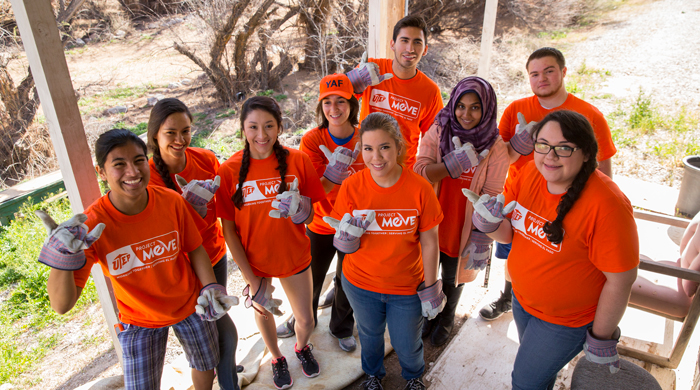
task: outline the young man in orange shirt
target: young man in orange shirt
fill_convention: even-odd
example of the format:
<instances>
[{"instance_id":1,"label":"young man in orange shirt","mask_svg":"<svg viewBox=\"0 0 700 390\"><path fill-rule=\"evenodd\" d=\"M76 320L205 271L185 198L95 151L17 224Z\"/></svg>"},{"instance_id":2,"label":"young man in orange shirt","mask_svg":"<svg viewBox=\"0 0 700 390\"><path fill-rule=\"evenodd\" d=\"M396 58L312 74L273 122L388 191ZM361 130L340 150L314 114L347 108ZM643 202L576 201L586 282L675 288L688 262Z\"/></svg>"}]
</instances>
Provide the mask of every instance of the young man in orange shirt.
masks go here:
<instances>
[{"instance_id":1,"label":"young man in orange shirt","mask_svg":"<svg viewBox=\"0 0 700 390\"><path fill-rule=\"evenodd\" d=\"M417 153L419 139L430 127L443 104L440 90L436 83L416 67L428 50L427 38L428 30L426 22L419 16L406 16L397 22L393 30L393 36L390 42L391 49L394 53L394 59L377 59L364 57L360 65L347 74L357 95L362 99L361 103L360 122L372 112L382 112L390 115L398 121L406 146L405 166L411 170Z\"/></svg>"},{"instance_id":2,"label":"young man in orange shirt","mask_svg":"<svg viewBox=\"0 0 700 390\"><path fill-rule=\"evenodd\" d=\"M540 121L550 112L560 110L570 110L582 114L592 125L598 145L598 169L612 179L612 166L611 159L616 152L609 127L602 113L592 105L567 92L564 80L567 70L563 54L555 48L543 47L533 52L527 60L526 67L533 95L513 102L504 110L499 126L500 135L508 144L511 165L508 172L505 187L509 187L525 164L533 159L532 149L533 145L530 133L536 122ZM511 310L512 294L512 286L506 271L506 283L502 296L480 310L480 316L487 320L493 320ZM502 259L507 258L510 251L510 245L497 244L495 256Z\"/></svg>"}]
</instances>

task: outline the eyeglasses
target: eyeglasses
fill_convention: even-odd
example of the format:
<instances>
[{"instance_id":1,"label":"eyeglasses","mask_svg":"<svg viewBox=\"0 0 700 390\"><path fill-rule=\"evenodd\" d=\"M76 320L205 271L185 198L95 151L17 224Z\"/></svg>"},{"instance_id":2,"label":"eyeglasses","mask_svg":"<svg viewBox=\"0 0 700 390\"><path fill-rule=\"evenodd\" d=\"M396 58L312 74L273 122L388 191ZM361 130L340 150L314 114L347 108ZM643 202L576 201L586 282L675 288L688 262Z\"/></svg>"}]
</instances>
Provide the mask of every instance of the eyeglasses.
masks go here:
<instances>
[{"instance_id":1,"label":"eyeglasses","mask_svg":"<svg viewBox=\"0 0 700 390\"><path fill-rule=\"evenodd\" d=\"M242 295L246 297L244 301L244 304L246 308L251 308L251 307L261 315L267 320L268 318L266 314L253 305L252 297L250 295L250 284L248 284L243 290Z\"/></svg>"},{"instance_id":2,"label":"eyeglasses","mask_svg":"<svg viewBox=\"0 0 700 390\"><path fill-rule=\"evenodd\" d=\"M544 143L540 143L536 142L534 145L534 149L536 153L547 155L552 149L557 157L570 157L575 151L581 148L574 148L567 146L552 146Z\"/></svg>"}]
</instances>

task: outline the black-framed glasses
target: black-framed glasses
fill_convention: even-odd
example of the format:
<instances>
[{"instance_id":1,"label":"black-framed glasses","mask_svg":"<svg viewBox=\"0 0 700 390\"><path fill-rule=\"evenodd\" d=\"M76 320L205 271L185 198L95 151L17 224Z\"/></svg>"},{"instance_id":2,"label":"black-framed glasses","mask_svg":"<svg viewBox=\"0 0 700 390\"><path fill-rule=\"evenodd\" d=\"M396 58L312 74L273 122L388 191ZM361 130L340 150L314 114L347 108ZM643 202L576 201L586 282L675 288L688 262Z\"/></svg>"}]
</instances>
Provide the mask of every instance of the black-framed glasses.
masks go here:
<instances>
[{"instance_id":1,"label":"black-framed glasses","mask_svg":"<svg viewBox=\"0 0 700 390\"><path fill-rule=\"evenodd\" d=\"M261 315L267 320L268 318L266 314L253 305L252 296L251 298L250 291L250 284L247 284L245 288L243 290L242 295L246 297L244 301L244 306L247 308L252 308Z\"/></svg>"},{"instance_id":2,"label":"black-framed glasses","mask_svg":"<svg viewBox=\"0 0 700 390\"><path fill-rule=\"evenodd\" d=\"M570 157L575 151L581 148L566 146L553 146L543 143L535 142L534 147L535 152L546 155L552 150L554 150L554 153L559 157Z\"/></svg>"}]
</instances>

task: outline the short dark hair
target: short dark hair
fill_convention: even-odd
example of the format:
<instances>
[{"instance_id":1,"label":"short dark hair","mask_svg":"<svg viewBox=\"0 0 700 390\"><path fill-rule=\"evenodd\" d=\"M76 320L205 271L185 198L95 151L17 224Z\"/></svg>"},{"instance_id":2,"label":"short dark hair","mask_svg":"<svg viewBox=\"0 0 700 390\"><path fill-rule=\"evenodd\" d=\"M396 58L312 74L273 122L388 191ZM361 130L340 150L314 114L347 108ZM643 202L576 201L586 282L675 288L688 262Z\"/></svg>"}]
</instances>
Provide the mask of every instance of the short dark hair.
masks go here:
<instances>
[{"instance_id":1,"label":"short dark hair","mask_svg":"<svg viewBox=\"0 0 700 390\"><path fill-rule=\"evenodd\" d=\"M529 57L526 63L526 71L528 68L529 64L532 60L539 59L545 57L553 57L556 61L560 68L563 69L566 65L564 56L561 51L555 48L549 47L544 47L534 51Z\"/></svg>"},{"instance_id":2,"label":"short dark hair","mask_svg":"<svg viewBox=\"0 0 700 390\"><path fill-rule=\"evenodd\" d=\"M399 20L394 26L392 39L395 43L401 29L407 27L413 27L421 29L423 31L424 35L425 44L427 44L428 32L428 28L427 24L423 18L419 16L413 15L409 15Z\"/></svg>"},{"instance_id":3,"label":"short dark hair","mask_svg":"<svg viewBox=\"0 0 700 390\"><path fill-rule=\"evenodd\" d=\"M358 115L360 110L359 102L355 96L353 96L349 99L347 99L350 107L350 111L349 115L348 120L353 127L356 127L359 123ZM323 99L318 102L316 109L317 122L319 128L328 128L329 124L328 120L325 116L323 112Z\"/></svg>"}]
</instances>

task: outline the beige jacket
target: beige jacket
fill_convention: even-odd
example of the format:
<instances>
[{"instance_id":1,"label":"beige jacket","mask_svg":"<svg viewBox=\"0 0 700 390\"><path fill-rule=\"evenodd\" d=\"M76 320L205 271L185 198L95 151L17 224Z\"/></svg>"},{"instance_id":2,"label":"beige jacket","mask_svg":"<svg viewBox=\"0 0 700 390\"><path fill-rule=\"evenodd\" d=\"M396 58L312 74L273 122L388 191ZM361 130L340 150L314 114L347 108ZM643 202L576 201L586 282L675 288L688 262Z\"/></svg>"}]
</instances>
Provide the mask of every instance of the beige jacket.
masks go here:
<instances>
[{"instance_id":1,"label":"beige jacket","mask_svg":"<svg viewBox=\"0 0 700 390\"><path fill-rule=\"evenodd\" d=\"M484 194L497 195L503 191L505 179L509 166L509 159L506 145L500 136L490 149L486 158L477 166L471 183L470 190L480 195ZM442 128L435 122L421 138L418 153L414 167L414 171L433 184L436 194L439 195L440 183L433 183L426 174L426 166L442 162L439 147L439 142ZM460 244L460 254L464 251L469 242L472 226L473 205L464 196L463 200L468 203L465 210L464 223L461 233ZM468 283L475 279L478 271L464 270L469 258L460 256L455 283Z\"/></svg>"}]
</instances>

